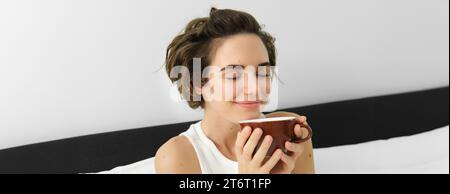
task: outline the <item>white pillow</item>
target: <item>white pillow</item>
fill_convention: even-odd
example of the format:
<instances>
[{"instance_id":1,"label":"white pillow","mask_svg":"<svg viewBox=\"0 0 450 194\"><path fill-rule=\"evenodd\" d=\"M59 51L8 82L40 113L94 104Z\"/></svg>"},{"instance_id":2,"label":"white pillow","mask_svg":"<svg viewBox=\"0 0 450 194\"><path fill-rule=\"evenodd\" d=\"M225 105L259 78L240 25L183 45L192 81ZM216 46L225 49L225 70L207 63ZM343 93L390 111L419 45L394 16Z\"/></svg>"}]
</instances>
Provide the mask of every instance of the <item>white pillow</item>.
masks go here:
<instances>
[{"instance_id":1,"label":"white pillow","mask_svg":"<svg viewBox=\"0 0 450 194\"><path fill-rule=\"evenodd\" d=\"M100 174L155 174L154 165L154 157L153 157L138 162L127 165L117 167L110 170L99 172L97 173Z\"/></svg>"}]
</instances>

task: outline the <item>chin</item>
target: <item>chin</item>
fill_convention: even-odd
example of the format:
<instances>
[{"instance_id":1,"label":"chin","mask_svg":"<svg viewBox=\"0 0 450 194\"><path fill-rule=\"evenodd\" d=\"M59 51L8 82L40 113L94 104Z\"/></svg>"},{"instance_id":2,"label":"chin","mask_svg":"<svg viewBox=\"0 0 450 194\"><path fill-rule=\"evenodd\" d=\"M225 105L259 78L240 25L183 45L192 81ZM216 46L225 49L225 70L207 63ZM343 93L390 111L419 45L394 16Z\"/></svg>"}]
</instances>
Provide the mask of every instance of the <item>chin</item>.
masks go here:
<instances>
[{"instance_id":1,"label":"chin","mask_svg":"<svg viewBox=\"0 0 450 194\"><path fill-rule=\"evenodd\" d=\"M239 115L239 119L238 119L239 121L244 120L256 119L260 117L261 113L262 112L257 111L254 111L250 112L242 112L239 114L237 115Z\"/></svg>"}]
</instances>

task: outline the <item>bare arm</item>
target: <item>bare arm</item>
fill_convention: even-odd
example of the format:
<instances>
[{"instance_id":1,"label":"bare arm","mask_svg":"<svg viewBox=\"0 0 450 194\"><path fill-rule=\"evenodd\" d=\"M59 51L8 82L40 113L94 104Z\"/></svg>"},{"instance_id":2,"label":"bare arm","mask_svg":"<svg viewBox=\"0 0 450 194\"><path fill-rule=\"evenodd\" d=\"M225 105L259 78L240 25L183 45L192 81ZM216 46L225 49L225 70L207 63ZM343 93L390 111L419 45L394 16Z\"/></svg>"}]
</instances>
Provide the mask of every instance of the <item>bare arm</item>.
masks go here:
<instances>
[{"instance_id":1,"label":"bare arm","mask_svg":"<svg viewBox=\"0 0 450 194\"><path fill-rule=\"evenodd\" d=\"M155 167L156 173L169 174L201 174L201 169L195 151L191 144L187 138L183 136L177 136L172 138L159 148L156 154L155 159Z\"/></svg>"}]
</instances>

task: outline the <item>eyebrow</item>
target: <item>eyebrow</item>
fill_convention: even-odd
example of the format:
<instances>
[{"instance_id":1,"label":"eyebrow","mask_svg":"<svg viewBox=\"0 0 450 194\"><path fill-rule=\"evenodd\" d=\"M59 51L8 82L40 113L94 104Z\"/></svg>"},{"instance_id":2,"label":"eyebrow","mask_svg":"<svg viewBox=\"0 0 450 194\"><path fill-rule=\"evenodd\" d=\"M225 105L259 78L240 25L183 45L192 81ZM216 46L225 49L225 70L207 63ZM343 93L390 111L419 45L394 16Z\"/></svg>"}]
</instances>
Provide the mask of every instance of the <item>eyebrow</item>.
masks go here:
<instances>
[{"instance_id":1,"label":"eyebrow","mask_svg":"<svg viewBox=\"0 0 450 194\"><path fill-rule=\"evenodd\" d=\"M233 68L236 67L241 67L245 68L245 66L240 64L230 64L220 69L220 71L222 71L226 69L226 68L233 67ZM261 63L257 65L258 67L261 66L271 66L273 65L269 62L265 62Z\"/></svg>"}]
</instances>

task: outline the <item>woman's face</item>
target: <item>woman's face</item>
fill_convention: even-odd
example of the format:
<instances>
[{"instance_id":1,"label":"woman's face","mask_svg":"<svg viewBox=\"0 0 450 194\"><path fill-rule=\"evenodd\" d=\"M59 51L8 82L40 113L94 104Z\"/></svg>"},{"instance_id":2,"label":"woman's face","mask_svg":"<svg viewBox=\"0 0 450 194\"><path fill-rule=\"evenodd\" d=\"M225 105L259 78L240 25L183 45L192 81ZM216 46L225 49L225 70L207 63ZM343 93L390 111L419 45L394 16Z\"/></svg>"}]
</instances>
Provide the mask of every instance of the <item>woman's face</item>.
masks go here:
<instances>
[{"instance_id":1,"label":"woman's face","mask_svg":"<svg viewBox=\"0 0 450 194\"><path fill-rule=\"evenodd\" d=\"M269 59L267 51L261 39L256 34L239 34L217 40L214 54L211 59L211 64L207 68L209 80L201 89L202 94L205 101L205 111L214 113L234 123L236 123L241 120L259 118L262 106L267 103L270 90L271 76L273 71L269 63Z\"/></svg>"}]
</instances>

